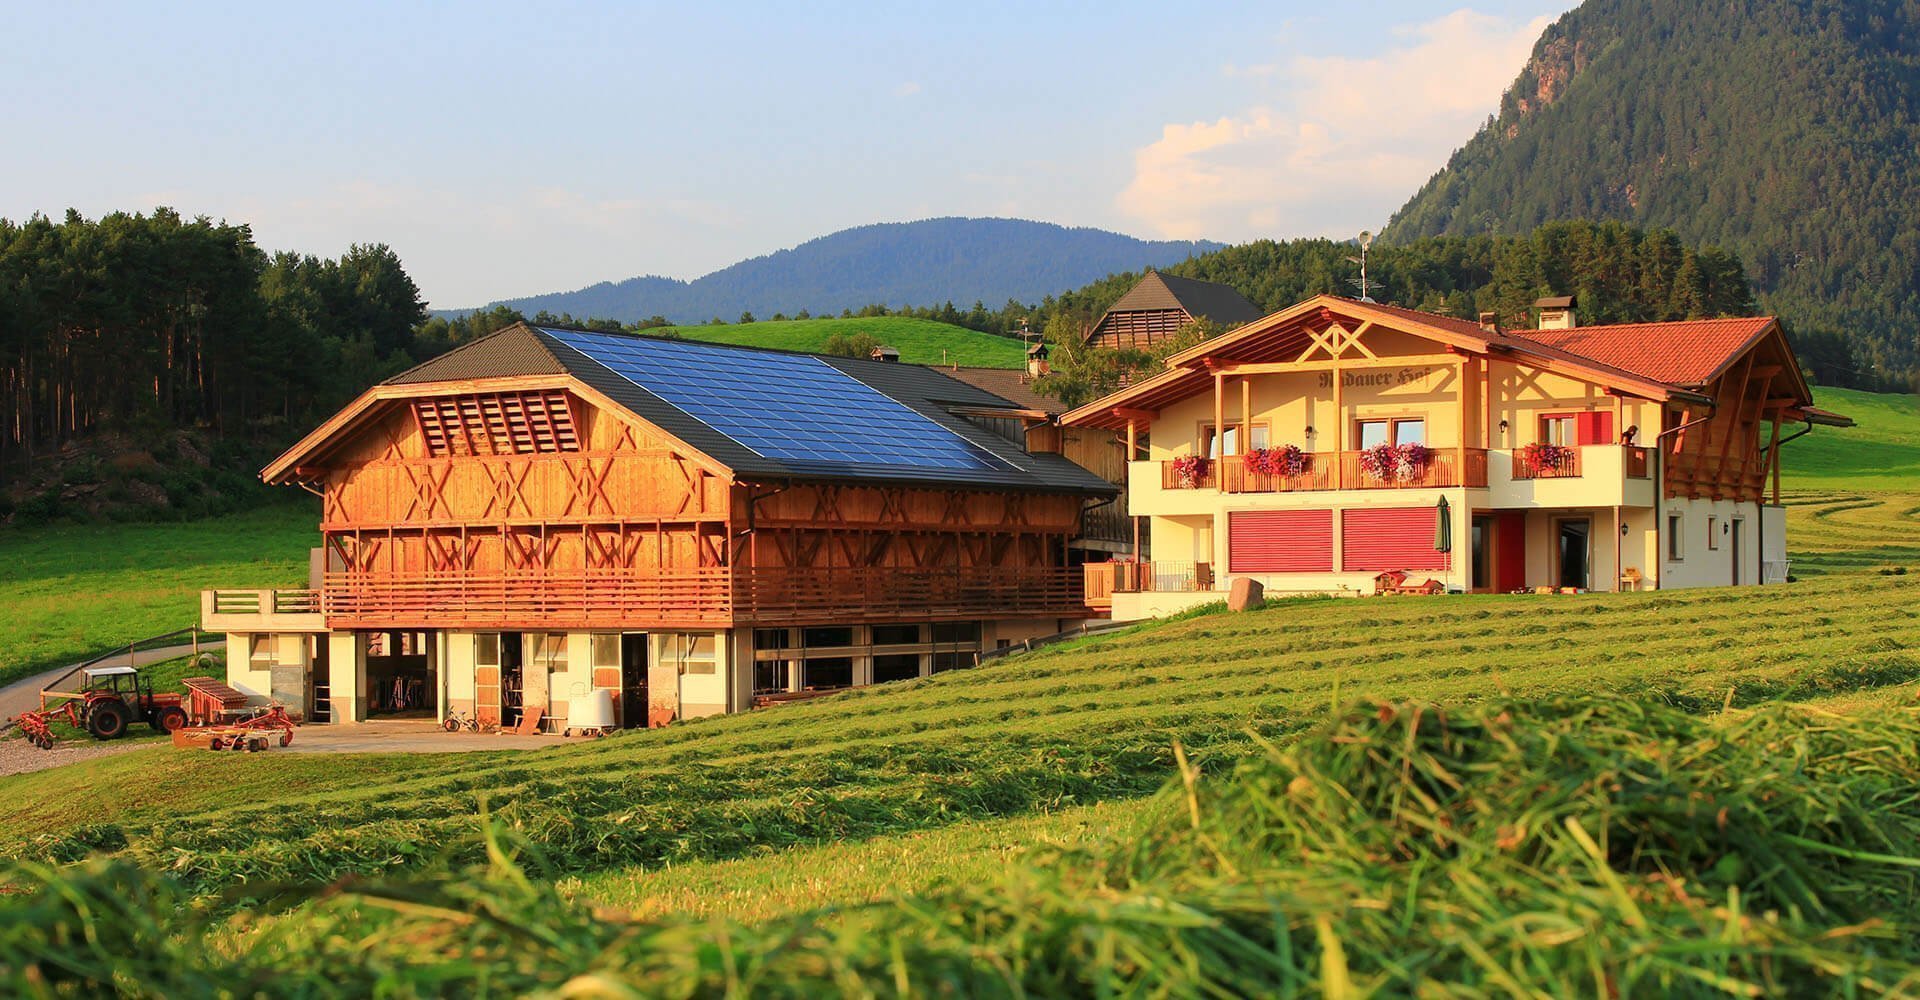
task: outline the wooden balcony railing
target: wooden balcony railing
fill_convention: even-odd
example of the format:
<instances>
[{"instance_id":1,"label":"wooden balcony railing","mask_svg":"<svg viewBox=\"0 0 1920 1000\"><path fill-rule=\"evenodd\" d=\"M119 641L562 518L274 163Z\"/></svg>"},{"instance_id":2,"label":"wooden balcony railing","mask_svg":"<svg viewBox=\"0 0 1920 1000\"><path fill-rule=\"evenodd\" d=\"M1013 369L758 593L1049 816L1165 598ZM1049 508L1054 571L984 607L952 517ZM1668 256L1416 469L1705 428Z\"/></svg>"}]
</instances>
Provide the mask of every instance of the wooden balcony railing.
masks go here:
<instances>
[{"instance_id":1,"label":"wooden balcony railing","mask_svg":"<svg viewBox=\"0 0 1920 1000\"><path fill-rule=\"evenodd\" d=\"M1524 480L1576 478L1582 477L1581 449L1577 447L1559 448L1554 457L1544 459L1537 456L1530 456L1526 449L1517 449L1512 454L1512 480Z\"/></svg>"},{"instance_id":2,"label":"wooden balcony railing","mask_svg":"<svg viewBox=\"0 0 1920 1000\"><path fill-rule=\"evenodd\" d=\"M726 627L740 623L795 624L825 621L923 620L1023 615L1084 616L1083 581L1078 567L802 568L796 569L589 570L498 574L477 573L389 574L340 572L327 574L321 607L333 627L490 627L513 628L668 627Z\"/></svg>"},{"instance_id":3,"label":"wooden balcony railing","mask_svg":"<svg viewBox=\"0 0 1920 1000\"><path fill-rule=\"evenodd\" d=\"M1161 461L1161 485L1164 490L1216 489L1216 470L1221 464L1220 460L1210 459L1201 462L1195 467L1184 470L1179 467L1181 463L1177 460ZM1229 462L1239 460L1230 457Z\"/></svg>"},{"instance_id":4,"label":"wooden balcony railing","mask_svg":"<svg viewBox=\"0 0 1920 1000\"><path fill-rule=\"evenodd\" d=\"M308 589L273 589L269 590L214 590L206 592L205 603L211 613L223 615L307 614L318 613L321 609L320 591Z\"/></svg>"},{"instance_id":5,"label":"wooden balcony railing","mask_svg":"<svg viewBox=\"0 0 1920 1000\"><path fill-rule=\"evenodd\" d=\"M1112 502L1089 508L1085 513L1082 524L1082 538L1108 542L1129 542L1132 537L1132 528L1127 511L1127 496L1123 493Z\"/></svg>"},{"instance_id":6,"label":"wooden balcony railing","mask_svg":"<svg viewBox=\"0 0 1920 1000\"><path fill-rule=\"evenodd\" d=\"M1219 481L1222 492L1240 494L1330 490L1335 488L1335 475L1337 467L1337 455L1316 453L1307 455L1308 466L1301 474L1294 476L1267 475L1248 468L1244 456L1232 456L1220 463Z\"/></svg>"},{"instance_id":7,"label":"wooden balcony railing","mask_svg":"<svg viewBox=\"0 0 1920 1000\"><path fill-rule=\"evenodd\" d=\"M1241 455L1211 460L1184 475L1172 460L1161 462L1163 490L1219 489L1223 493L1263 493L1357 489L1420 488L1466 486L1484 488L1487 484L1487 450L1475 448L1464 449L1465 466L1461 469L1458 449L1436 448L1431 451L1427 461L1412 469L1399 469L1383 477L1364 470L1360 451L1311 453L1308 470L1297 476L1267 476L1248 469Z\"/></svg>"},{"instance_id":8,"label":"wooden balcony railing","mask_svg":"<svg viewBox=\"0 0 1920 1000\"><path fill-rule=\"evenodd\" d=\"M1214 575L1210 563L1159 561L1102 562L1084 565L1084 599L1090 607L1110 607L1113 593L1157 593L1211 591L1214 587Z\"/></svg>"},{"instance_id":9,"label":"wooden balcony railing","mask_svg":"<svg viewBox=\"0 0 1920 1000\"><path fill-rule=\"evenodd\" d=\"M1346 489L1380 489L1452 487L1460 486L1481 487L1487 486L1487 452L1483 449L1465 449L1465 467L1461 467L1457 449L1437 448L1430 451L1427 461L1413 468L1402 466L1386 474L1377 474L1366 469L1362 460L1363 451L1342 452L1342 487Z\"/></svg>"}]
</instances>

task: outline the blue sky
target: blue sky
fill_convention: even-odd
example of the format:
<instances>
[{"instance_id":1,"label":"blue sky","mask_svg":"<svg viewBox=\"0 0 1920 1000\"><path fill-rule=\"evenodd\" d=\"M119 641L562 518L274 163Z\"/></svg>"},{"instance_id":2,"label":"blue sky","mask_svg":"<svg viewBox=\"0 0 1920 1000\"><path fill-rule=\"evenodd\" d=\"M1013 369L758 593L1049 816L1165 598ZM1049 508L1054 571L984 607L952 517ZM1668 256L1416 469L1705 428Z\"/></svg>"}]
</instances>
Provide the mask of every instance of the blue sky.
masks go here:
<instances>
[{"instance_id":1,"label":"blue sky","mask_svg":"<svg viewBox=\"0 0 1920 1000\"><path fill-rule=\"evenodd\" d=\"M15 151L0 159L0 217L171 207L252 224L262 246L334 255L353 242L391 243L436 307L454 307L648 273L689 277L850 225L948 215L1009 215L1160 237L1228 239L1348 234L1379 225L1494 108L1539 33L1570 1L1484 0L1465 7L1416 3L1079 4L697 5L682 4L104 5L7 4L5 110Z\"/></svg>"}]
</instances>

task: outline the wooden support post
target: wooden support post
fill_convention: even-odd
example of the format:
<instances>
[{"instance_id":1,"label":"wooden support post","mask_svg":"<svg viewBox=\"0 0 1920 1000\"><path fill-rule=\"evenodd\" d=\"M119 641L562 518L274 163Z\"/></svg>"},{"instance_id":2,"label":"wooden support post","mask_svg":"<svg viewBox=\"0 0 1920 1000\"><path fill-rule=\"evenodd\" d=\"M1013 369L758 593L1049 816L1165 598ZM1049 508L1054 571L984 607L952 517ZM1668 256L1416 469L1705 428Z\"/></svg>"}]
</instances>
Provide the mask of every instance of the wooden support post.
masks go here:
<instances>
[{"instance_id":1,"label":"wooden support post","mask_svg":"<svg viewBox=\"0 0 1920 1000\"><path fill-rule=\"evenodd\" d=\"M1467 485L1465 424L1467 419L1466 395L1467 383L1467 358L1462 355L1456 363L1455 373L1456 399L1460 402L1457 422L1456 439L1455 485L1463 487Z\"/></svg>"},{"instance_id":2,"label":"wooden support post","mask_svg":"<svg viewBox=\"0 0 1920 1000\"><path fill-rule=\"evenodd\" d=\"M1772 503L1777 506L1781 504L1780 467L1781 461L1779 453L1780 441L1779 431L1780 423L1777 410L1772 420L1771 441L1769 452L1769 459L1771 467L1772 487Z\"/></svg>"},{"instance_id":3,"label":"wooden support post","mask_svg":"<svg viewBox=\"0 0 1920 1000\"><path fill-rule=\"evenodd\" d=\"M1242 420L1240 434L1239 449L1242 454L1250 452L1253 447L1252 429L1253 425L1253 415L1251 395L1251 379L1243 376L1240 381L1242 392Z\"/></svg>"},{"instance_id":4,"label":"wooden support post","mask_svg":"<svg viewBox=\"0 0 1920 1000\"><path fill-rule=\"evenodd\" d=\"M1213 446L1219 453L1219 458L1224 459L1226 455L1225 438L1224 384L1225 374L1217 371L1214 375L1214 405ZM1212 459L1213 455L1205 455L1201 458ZM1215 473L1217 483L1218 472L1216 468Z\"/></svg>"},{"instance_id":5,"label":"wooden support post","mask_svg":"<svg viewBox=\"0 0 1920 1000\"><path fill-rule=\"evenodd\" d=\"M1345 471L1346 432L1347 422L1343 402L1343 371L1336 358L1331 373L1333 388L1335 431L1335 490L1345 489Z\"/></svg>"},{"instance_id":6,"label":"wooden support post","mask_svg":"<svg viewBox=\"0 0 1920 1000\"><path fill-rule=\"evenodd\" d=\"M1130 463L1134 461L1137 455L1137 423L1130 418L1127 422L1126 445L1127 449L1126 462L1122 464L1126 474L1130 480ZM1132 532L1132 548L1131 553L1137 561L1140 556L1140 531L1139 518L1127 510ZM1130 506L1130 491L1128 494Z\"/></svg>"},{"instance_id":7,"label":"wooden support post","mask_svg":"<svg viewBox=\"0 0 1920 1000\"><path fill-rule=\"evenodd\" d=\"M1482 449L1490 449L1492 445L1491 437L1494 387L1491 357L1485 357L1480 360L1482 418L1480 422L1480 441Z\"/></svg>"}]
</instances>

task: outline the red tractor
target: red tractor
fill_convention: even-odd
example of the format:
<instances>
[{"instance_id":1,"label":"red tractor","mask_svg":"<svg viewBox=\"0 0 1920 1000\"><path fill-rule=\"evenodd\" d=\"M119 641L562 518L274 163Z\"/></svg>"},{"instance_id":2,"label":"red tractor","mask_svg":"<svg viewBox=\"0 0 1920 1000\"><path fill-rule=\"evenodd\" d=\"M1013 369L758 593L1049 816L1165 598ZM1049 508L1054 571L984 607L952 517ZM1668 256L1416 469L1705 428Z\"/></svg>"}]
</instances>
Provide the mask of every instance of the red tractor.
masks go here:
<instances>
[{"instance_id":1,"label":"red tractor","mask_svg":"<svg viewBox=\"0 0 1920 1000\"><path fill-rule=\"evenodd\" d=\"M107 666L84 669L85 685L79 692L42 691L40 711L22 713L16 721L25 735L43 749L51 749L55 740L49 723L62 716L72 725L86 730L99 740L112 740L124 735L131 723L144 722L157 731L170 733L185 726L188 720L180 693L155 693L149 680L130 666ZM49 697L67 699L56 706L48 707Z\"/></svg>"}]
</instances>

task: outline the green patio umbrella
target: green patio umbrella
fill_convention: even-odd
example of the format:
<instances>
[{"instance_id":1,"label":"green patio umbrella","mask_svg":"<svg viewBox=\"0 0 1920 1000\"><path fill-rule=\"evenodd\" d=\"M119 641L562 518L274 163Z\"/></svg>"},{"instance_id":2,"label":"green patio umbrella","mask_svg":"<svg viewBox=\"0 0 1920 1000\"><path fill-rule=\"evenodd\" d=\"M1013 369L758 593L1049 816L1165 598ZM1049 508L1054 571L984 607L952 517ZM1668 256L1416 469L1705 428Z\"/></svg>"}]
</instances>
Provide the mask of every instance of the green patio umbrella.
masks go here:
<instances>
[{"instance_id":1,"label":"green patio umbrella","mask_svg":"<svg viewBox=\"0 0 1920 1000\"><path fill-rule=\"evenodd\" d=\"M1446 497L1442 496L1436 504L1436 527L1434 541L1434 549L1439 552L1450 552L1452 547L1452 532L1450 510L1450 505Z\"/></svg>"}]
</instances>

